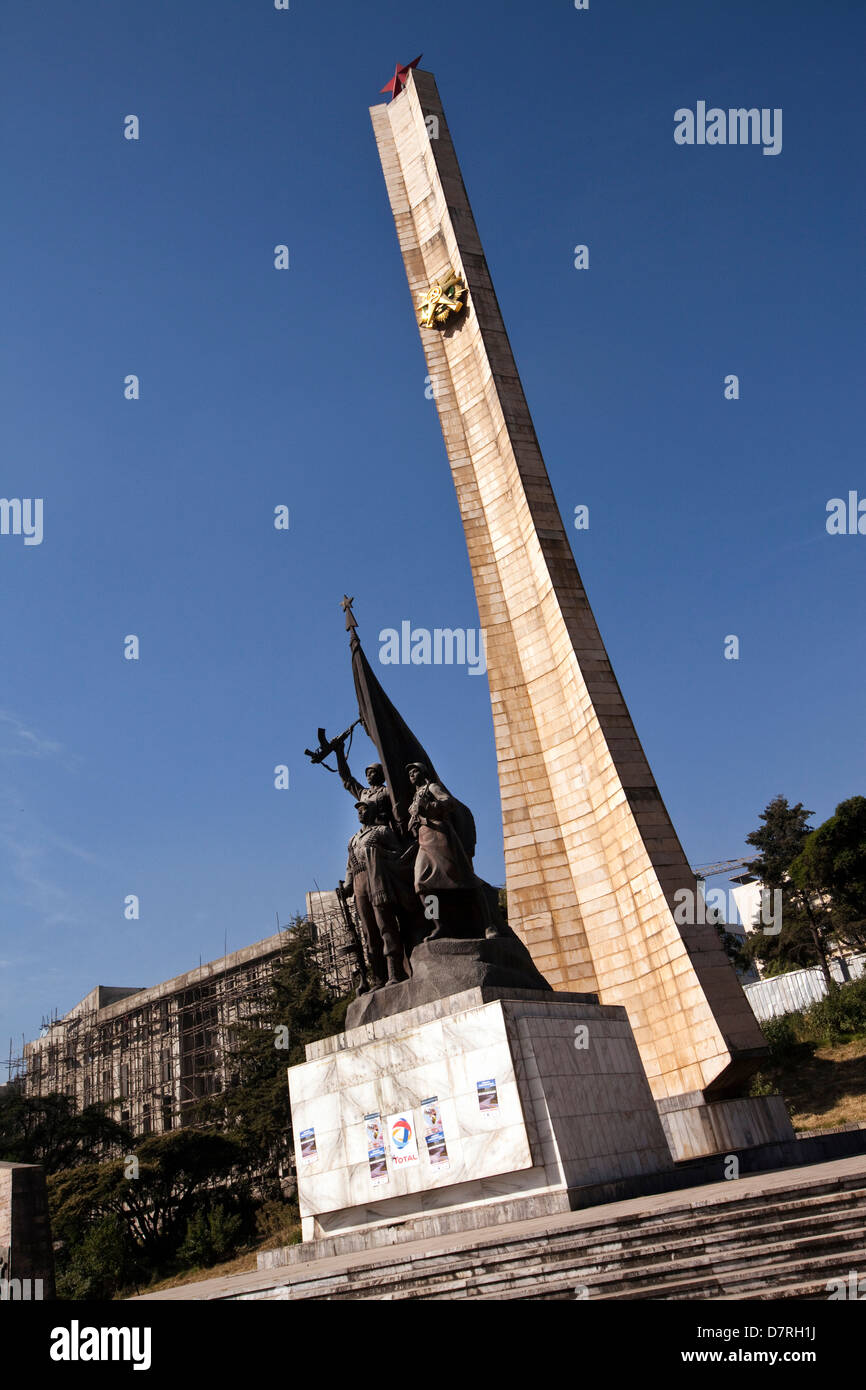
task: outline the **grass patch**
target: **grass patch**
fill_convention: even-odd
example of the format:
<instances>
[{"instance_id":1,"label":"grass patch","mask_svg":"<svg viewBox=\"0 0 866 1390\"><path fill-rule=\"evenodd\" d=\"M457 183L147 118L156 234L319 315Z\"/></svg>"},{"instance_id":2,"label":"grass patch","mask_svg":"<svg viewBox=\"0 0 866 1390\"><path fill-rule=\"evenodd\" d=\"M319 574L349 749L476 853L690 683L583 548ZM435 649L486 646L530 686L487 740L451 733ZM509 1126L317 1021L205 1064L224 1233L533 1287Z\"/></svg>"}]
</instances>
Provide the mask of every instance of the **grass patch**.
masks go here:
<instances>
[{"instance_id":1,"label":"grass patch","mask_svg":"<svg viewBox=\"0 0 866 1390\"><path fill-rule=\"evenodd\" d=\"M778 1092L782 1094L790 1111L793 1126L796 1131L824 1128L849 1128L866 1122L866 1036L845 1043L814 1046L803 1044L760 1072L753 1082L751 1095L763 1095Z\"/></svg>"},{"instance_id":2,"label":"grass patch","mask_svg":"<svg viewBox=\"0 0 866 1390\"><path fill-rule=\"evenodd\" d=\"M206 1280L255 1270L257 1266L257 1251L253 1250L237 1256L220 1264L204 1267L193 1267L167 1277L156 1279L147 1285L137 1288L134 1292L138 1294L147 1294ZM121 1299L130 1298L131 1290L126 1290L116 1296Z\"/></svg>"},{"instance_id":3,"label":"grass patch","mask_svg":"<svg viewBox=\"0 0 866 1390\"><path fill-rule=\"evenodd\" d=\"M750 1094L757 1096L780 1092L788 1105L795 1130L850 1127L866 1122L866 978L847 984L802 1012L786 1014L761 1025L770 1049L770 1060L753 1079Z\"/></svg>"},{"instance_id":4,"label":"grass patch","mask_svg":"<svg viewBox=\"0 0 866 1390\"><path fill-rule=\"evenodd\" d=\"M257 1225L261 1238L228 1260L210 1265L196 1265L167 1274L157 1274L148 1284L120 1291L114 1296L122 1300L135 1294L152 1293L224 1276L253 1271L257 1268L258 1252L301 1242L301 1227L296 1207L282 1202L264 1203L257 1217Z\"/></svg>"}]
</instances>

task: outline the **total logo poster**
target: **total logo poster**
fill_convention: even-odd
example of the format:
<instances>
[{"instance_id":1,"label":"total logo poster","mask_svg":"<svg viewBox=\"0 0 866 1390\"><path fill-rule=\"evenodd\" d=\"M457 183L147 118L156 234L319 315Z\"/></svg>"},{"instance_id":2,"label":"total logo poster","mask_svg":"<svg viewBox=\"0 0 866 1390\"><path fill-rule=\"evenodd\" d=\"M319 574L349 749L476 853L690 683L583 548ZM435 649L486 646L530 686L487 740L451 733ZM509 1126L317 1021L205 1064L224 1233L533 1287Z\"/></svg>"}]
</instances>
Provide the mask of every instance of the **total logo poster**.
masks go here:
<instances>
[{"instance_id":1,"label":"total logo poster","mask_svg":"<svg viewBox=\"0 0 866 1390\"><path fill-rule=\"evenodd\" d=\"M391 1160L394 1167L400 1168L418 1164L419 1160L413 1114L409 1111L403 1111L390 1116L387 1121L387 1130Z\"/></svg>"}]
</instances>

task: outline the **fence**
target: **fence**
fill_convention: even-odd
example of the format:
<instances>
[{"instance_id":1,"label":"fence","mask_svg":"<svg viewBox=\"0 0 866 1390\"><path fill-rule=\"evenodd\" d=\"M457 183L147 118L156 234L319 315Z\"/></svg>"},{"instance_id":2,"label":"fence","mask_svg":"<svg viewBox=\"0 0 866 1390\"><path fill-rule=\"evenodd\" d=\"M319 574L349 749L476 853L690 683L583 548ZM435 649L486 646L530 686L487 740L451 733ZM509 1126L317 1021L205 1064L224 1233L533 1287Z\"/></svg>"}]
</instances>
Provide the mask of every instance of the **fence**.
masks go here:
<instances>
[{"instance_id":1,"label":"fence","mask_svg":"<svg viewBox=\"0 0 866 1390\"><path fill-rule=\"evenodd\" d=\"M787 973L744 986L744 992L758 1020L762 1021L788 1013L805 1009L825 996L827 990L822 970L818 967ZM845 959L843 964L837 959L831 960L831 975L840 983L861 977L866 969L866 954Z\"/></svg>"}]
</instances>

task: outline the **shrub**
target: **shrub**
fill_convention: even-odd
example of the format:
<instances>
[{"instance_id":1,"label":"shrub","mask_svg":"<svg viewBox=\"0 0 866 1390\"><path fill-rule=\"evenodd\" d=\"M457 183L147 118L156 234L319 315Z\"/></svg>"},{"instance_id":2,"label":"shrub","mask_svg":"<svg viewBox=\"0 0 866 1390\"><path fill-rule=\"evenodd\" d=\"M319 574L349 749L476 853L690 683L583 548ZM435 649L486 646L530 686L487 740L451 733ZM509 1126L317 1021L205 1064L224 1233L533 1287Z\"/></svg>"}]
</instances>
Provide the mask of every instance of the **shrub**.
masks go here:
<instances>
[{"instance_id":1,"label":"shrub","mask_svg":"<svg viewBox=\"0 0 866 1390\"><path fill-rule=\"evenodd\" d=\"M89 1226L76 1244L61 1255L58 1261L57 1284L57 1298L72 1300L108 1300L134 1277L133 1258L122 1220L114 1216L107 1216Z\"/></svg>"},{"instance_id":2,"label":"shrub","mask_svg":"<svg viewBox=\"0 0 866 1390\"><path fill-rule=\"evenodd\" d=\"M804 1040L801 1033L802 1014L789 1013L764 1021L761 1025L764 1036L770 1048L771 1060L777 1061L795 1051Z\"/></svg>"},{"instance_id":3,"label":"shrub","mask_svg":"<svg viewBox=\"0 0 866 1390\"><path fill-rule=\"evenodd\" d=\"M866 977L845 985L811 1006L803 1016L806 1028L815 1041L829 1044L848 1040L857 1035L866 1033Z\"/></svg>"},{"instance_id":4,"label":"shrub","mask_svg":"<svg viewBox=\"0 0 866 1390\"><path fill-rule=\"evenodd\" d=\"M199 1209L188 1221L184 1239L178 1251L178 1262L183 1267L208 1266L228 1258L236 1249L242 1238L244 1220L240 1214L228 1212L222 1205L218 1204L208 1208Z\"/></svg>"},{"instance_id":5,"label":"shrub","mask_svg":"<svg viewBox=\"0 0 866 1390\"><path fill-rule=\"evenodd\" d=\"M256 1215L256 1227L259 1237L270 1242L275 1246L298 1243L301 1238L300 1213L297 1201L271 1200L262 1204Z\"/></svg>"},{"instance_id":6,"label":"shrub","mask_svg":"<svg viewBox=\"0 0 866 1390\"><path fill-rule=\"evenodd\" d=\"M778 1086L768 1077L763 1072L757 1072L752 1079L748 1093L750 1097L760 1097L778 1093Z\"/></svg>"}]
</instances>

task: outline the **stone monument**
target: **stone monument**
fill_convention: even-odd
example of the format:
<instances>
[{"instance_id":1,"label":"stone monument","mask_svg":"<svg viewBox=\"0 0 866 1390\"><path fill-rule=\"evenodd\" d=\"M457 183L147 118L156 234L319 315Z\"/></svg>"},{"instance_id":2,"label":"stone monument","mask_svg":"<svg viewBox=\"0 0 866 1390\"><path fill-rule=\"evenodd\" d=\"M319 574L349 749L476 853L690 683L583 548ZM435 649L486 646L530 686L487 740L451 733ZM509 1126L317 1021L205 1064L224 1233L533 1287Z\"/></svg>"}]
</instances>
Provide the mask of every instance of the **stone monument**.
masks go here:
<instances>
[{"instance_id":1,"label":"stone monument","mask_svg":"<svg viewBox=\"0 0 866 1390\"><path fill-rule=\"evenodd\" d=\"M348 1007L345 1033L307 1046L305 1063L288 1069L304 1240L417 1218L426 1232L534 1215L675 1184L674 1161L793 1136L779 1098L748 1099L741 1090L765 1050L762 1036L713 926L678 927L672 914L677 890L697 887L629 718L581 583L535 437L434 81L416 62L394 73L391 101L371 114L458 495L484 629L502 799L509 922L500 919L494 890L474 873L475 825L470 809L442 782L432 760L383 691L364 655L349 597L344 598L359 719L334 741L320 728L316 764L332 753L364 827L353 838L343 893L361 893L371 984ZM365 786L351 775L345 743L359 722L377 750Z\"/></svg>"},{"instance_id":2,"label":"stone monument","mask_svg":"<svg viewBox=\"0 0 866 1390\"><path fill-rule=\"evenodd\" d=\"M688 1152L713 1152L719 1137L710 1105L741 1096L766 1049L762 1035L713 925L697 920L680 927L673 915L683 889L698 903L698 888L654 780L599 633L548 478L434 78L414 63L398 69L387 89L393 98L370 112L462 517L484 634L500 782L509 920L554 990L590 991L627 1009L649 1083L663 1115L675 1153L683 1124L689 1130ZM750 1143L748 1124L739 1137Z\"/></svg>"},{"instance_id":3,"label":"stone monument","mask_svg":"<svg viewBox=\"0 0 866 1390\"><path fill-rule=\"evenodd\" d=\"M361 826L351 839L343 895L354 898L367 948L369 984L348 1007L345 1033L307 1046L305 1063L288 1069L304 1240L351 1234L375 1225L423 1217L427 1231L563 1210L601 1194L639 1192L674 1167L624 1008L600 1005L594 993L554 992L498 909L495 891L474 873L475 824L471 809L443 784L429 755L385 694L364 655L350 601L346 600L355 687L362 726L376 747L379 761L368 765L368 796L355 802ZM343 734L330 742L320 729L320 749L309 757L320 765L333 752L342 783L354 794L365 789L351 773Z\"/></svg>"}]
</instances>

